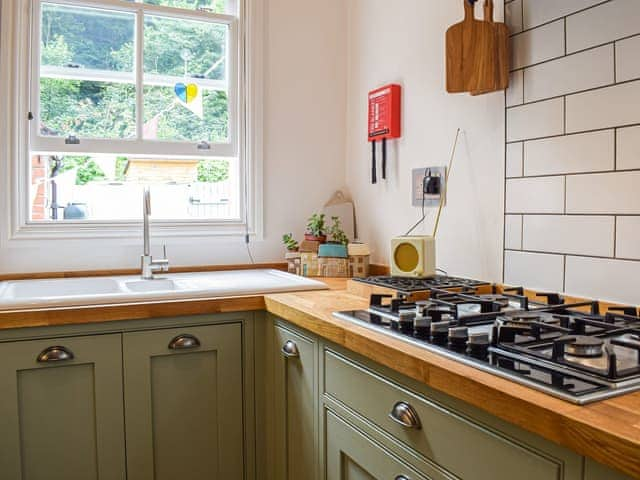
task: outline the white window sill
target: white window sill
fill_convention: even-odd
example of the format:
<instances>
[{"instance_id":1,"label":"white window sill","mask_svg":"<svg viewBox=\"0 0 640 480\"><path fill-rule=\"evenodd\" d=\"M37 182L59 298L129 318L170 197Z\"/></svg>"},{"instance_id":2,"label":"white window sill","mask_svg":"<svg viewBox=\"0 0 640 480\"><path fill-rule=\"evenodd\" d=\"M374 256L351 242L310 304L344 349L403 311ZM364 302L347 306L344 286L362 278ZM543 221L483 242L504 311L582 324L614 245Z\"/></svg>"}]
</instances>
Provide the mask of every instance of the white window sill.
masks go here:
<instances>
[{"instance_id":1,"label":"white window sill","mask_svg":"<svg viewBox=\"0 0 640 480\"><path fill-rule=\"evenodd\" d=\"M138 238L142 236L142 221L136 222L105 222L65 221L63 222L51 222L31 223L15 228L8 241L15 242L37 240L99 239L112 238ZM183 222L151 220L151 230L154 236L165 237L243 237L247 234L258 239L262 236L252 228L241 222L236 221L220 222L201 222L187 221Z\"/></svg>"}]
</instances>

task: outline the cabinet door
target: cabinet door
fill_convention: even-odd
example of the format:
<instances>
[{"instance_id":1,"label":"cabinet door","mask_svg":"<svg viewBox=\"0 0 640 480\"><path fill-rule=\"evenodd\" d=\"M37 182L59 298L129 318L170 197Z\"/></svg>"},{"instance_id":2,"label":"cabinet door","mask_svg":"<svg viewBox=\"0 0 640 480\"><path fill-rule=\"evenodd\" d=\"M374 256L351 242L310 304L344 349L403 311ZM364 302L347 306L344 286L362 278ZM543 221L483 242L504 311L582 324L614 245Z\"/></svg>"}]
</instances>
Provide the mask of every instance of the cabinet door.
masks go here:
<instances>
[{"instance_id":1,"label":"cabinet door","mask_svg":"<svg viewBox=\"0 0 640 480\"><path fill-rule=\"evenodd\" d=\"M100 336L29 341L0 344L0 463L0 477L4 480L121 480L125 477L124 424L122 392L121 335L104 335Z\"/></svg>"},{"instance_id":2,"label":"cabinet door","mask_svg":"<svg viewBox=\"0 0 640 480\"><path fill-rule=\"evenodd\" d=\"M273 349L276 368L274 382L275 428L276 447L274 451L276 458L275 478L279 480L294 480L305 479L312 480L316 478L317 425L318 421L317 408L318 400L317 387L317 351L315 342L280 326L276 326Z\"/></svg>"},{"instance_id":3,"label":"cabinet door","mask_svg":"<svg viewBox=\"0 0 640 480\"><path fill-rule=\"evenodd\" d=\"M226 324L212 326L130 333L123 336L128 480L173 480L183 478L191 480L215 480L220 479L239 480L243 478L243 408L242 379L242 333L240 324Z\"/></svg>"},{"instance_id":4,"label":"cabinet door","mask_svg":"<svg viewBox=\"0 0 640 480\"><path fill-rule=\"evenodd\" d=\"M426 480L430 478L405 464L399 460L389 452L357 430L345 421L328 410L326 416L326 480ZM438 479L447 477L437 476Z\"/></svg>"}]
</instances>

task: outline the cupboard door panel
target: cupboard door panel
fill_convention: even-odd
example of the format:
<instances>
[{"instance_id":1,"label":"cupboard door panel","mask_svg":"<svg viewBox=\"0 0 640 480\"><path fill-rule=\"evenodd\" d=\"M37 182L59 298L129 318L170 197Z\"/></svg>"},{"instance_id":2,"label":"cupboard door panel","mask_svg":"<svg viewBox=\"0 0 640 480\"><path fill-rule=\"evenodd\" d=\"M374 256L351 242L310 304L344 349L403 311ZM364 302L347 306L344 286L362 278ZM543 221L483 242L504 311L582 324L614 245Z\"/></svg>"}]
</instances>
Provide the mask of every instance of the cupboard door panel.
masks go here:
<instances>
[{"instance_id":1,"label":"cupboard door panel","mask_svg":"<svg viewBox=\"0 0 640 480\"><path fill-rule=\"evenodd\" d=\"M0 468L2 479L13 480L79 480L106 479L121 480L125 477L124 422L122 390L121 335L105 335L103 336L40 340L0 344L0 432ZM46 357L37 360L44 352Z\"/></svg>"},{"instance_id":2,"label":"cupboard door panel","mask_svg":"<svg viewBox=\"0 0 640 480\"><path fill-rule=\"evenodd\" d=\"M276 443L275 453L279 458L276 467L276 478L283 480L296 480L303 478L310 480L316 478L317 407L318 397L317 390L316 343L292 331L276 326L273 349L276 368L274 391Z\"/></svg>"},{"instance_id":3,"label":"cupboard door panel","mask_svg":"<svg viewBox=\"0 0 640 480\"><path fill-rule=\"evenodd\" d=\"M191 480L243 479L242 331L239 323L209 326L124 334L125 401L127 420L127 463L129 480L147 479L168 480L187 477Z\"/></svg>"}]
</instances>

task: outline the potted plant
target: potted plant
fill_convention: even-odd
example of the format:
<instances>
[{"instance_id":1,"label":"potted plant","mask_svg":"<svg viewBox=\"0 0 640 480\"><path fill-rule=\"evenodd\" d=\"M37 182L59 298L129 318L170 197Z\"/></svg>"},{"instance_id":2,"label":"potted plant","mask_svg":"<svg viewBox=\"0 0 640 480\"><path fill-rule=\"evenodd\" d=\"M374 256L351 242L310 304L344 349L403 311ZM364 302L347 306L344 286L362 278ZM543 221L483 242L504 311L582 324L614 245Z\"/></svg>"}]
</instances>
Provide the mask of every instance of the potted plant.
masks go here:
<instances>
[{"instance_id":1,"label":"potted plant","mask_svg":"<svg viewBox=\"0 0 640 480\"><path fill-rule=\"evenodd\" d=\"M349 240L342 227L340 218L334 215L331 219L333 223L328 230L328 232L331 238L331 243L341 244L345 246L349 244Z\"/></svg>"},{"instance_id":2,"label":"potted plant","mask_svg":"<svg viewBox=\"0 0 640 480\"><path fill-rule=\"evenodd\" d=\"M327 238L326 233L325 214L320 214L314 213L308 220L307 227L307 231L305 234L305 240L310 241L316 241L322 244L326 242Z\"/></svg>"},{"instance_id":3,"label":"potted plant","mask_svg":"<svg viewBox=\"0 0 640 480\"><path fill-rule=\"evenodd\" d=\"M283 235L282 239L287 251L292 252L297 252L299 249L299 242L294 239L292 234L288 233Z\"/></svg>"}]
</instances>

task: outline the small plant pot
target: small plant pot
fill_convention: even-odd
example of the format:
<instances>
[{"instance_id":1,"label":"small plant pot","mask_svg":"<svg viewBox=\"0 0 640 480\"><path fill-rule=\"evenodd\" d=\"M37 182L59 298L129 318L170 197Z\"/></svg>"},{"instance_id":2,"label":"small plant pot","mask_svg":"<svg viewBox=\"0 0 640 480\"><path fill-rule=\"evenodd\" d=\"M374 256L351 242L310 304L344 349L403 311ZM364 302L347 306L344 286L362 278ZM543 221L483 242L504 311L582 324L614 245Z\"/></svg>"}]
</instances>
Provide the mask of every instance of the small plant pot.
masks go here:
<instances>
[{"instance_id":1,"label":"small plant pot","mask_svg":"<svg viewBox=\"0 0 640 480\"><path fill-rule=\"evenodd\" d=\"M295 253L299 252L299 248L294 248L292 249L287 249L287 252L290 253Z\"/></svg>"},{"instance_id":2,"label":"small plant pot","mask_svg":"<svg viewBox=\"0 0 640 480\"><path fill-rule=\"evenodd\" d=\"M305 233L304 238L305 236L305 240L318 242L321 244L326 243L327 239L327 235L316 236L312 234Z\"/></svg>"}]
</instances>

